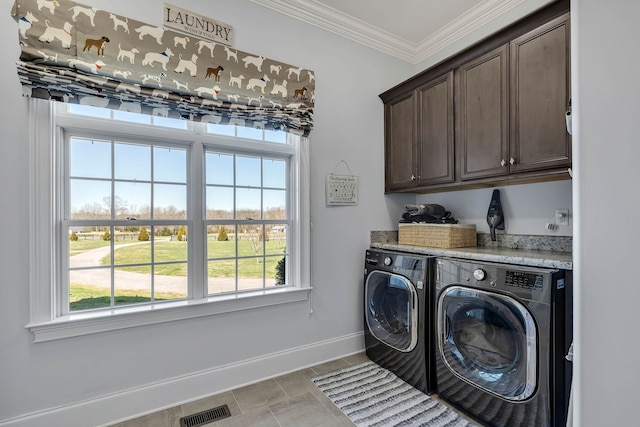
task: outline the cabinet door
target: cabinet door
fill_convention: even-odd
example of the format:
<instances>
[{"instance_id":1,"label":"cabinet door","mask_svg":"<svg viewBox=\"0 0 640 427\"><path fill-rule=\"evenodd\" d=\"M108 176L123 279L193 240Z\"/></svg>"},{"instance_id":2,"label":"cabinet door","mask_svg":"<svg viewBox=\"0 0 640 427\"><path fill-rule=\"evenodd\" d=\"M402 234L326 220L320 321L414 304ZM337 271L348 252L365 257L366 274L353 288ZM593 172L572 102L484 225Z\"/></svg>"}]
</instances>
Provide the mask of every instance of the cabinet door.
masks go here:
<instances>
[{"instance_id":1,"label":"cabinet door","mask_svg":"<svg viewBox=\"0 0 640 427\"><path fill-rule=\"evenodd\" d=\"M571 139L566 130L565 112L570 98L570 39L569 16L568 13L512 41L510 45L511 65L511 145L511 173L571 166Z\"/></svg>"},{"instance_id":2,"label":"cabinet door","mask_svg":"<svg viewBox=\"0 0 640 427\"><path fill-rule=\"evenodd\" d=\"M454 161L454 109L453 70L443 76L433 80L417 90L418 104L418 186L453 182L455 178Z\"/></svg>"},{"instance_id":3,"label":"cabinet door","mask_svg":"<svg viewBox=\"0 0 640 427\"><path fill-rule=\"evenodd\" d=\"M386 192L414 187L416 186L416 159L415 126L416 117L414 91L409 93L385 105L385 188Z\"/></svg>"},{"instance_id":4,"label":"cabinet door","mask_svg":"<svg viewBox=\"0 0 640 427\"><path fill-rule=\"evenodd\" d=\"M508 70L507 45L504 45L459 67L457 71L458 100L457 104L458 120L457 136L459 151L460 178L464 180L478 178L504 175L508 173L509 130L508 103Z\"/></svg>"}]
</instances>

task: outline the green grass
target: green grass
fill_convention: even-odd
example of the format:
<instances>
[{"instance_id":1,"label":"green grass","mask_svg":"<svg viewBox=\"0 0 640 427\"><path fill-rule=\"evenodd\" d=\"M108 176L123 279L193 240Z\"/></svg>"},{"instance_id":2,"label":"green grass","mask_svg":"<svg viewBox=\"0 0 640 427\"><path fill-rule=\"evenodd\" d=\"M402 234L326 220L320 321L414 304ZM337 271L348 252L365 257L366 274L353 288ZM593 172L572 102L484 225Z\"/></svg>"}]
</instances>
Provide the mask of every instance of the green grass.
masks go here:
<instances>
[{"instance_id":1,"label":"green grass","mask_svg":"<svg viewBox=\"0 0 640 427\"><path fill-rule=\"evenodd\" d=\"M187 242L173 241L157 241L154 246L155 252L155 274L173 276L187 276ZM114 264L118 265L151 263L151 243L143 243L115 249ZM255 278L262 277L262 258L256 258L250 242L244 240L239 242L238 247L239 256L248 256L254 258L238 259L239 277ZM235 241L226 241L208 240L208 257L217 259L235 257ZM210 277L235 277L235 260L215 260L209 262L208 268ZM283 250L282 241L278 248L278 241L266 241L266 252L278 255L266 258L266 267L267 275L273 274L277 263ZM149 274L151 270L149 265L137 266L118 267L120 270L145 274ZM102 259L102 265L110 265L109 256ZM175 264L157 264L163 262L172 262ZM94 248L85 248L85 250Z\"/></svg>"},{"instance_id":2,"label":"green grass","mask_svg":"<svg viewBox=\"0 0 640 427\"><path fill-rule=\"evenodd\" d=\"M154 274L172 276L187 276L187 242L163 240L155 242ZM236 277L236 259L220 259L224 258L235 258L236 251L235 241L227 241L207 240L207 256L215 259L208 262L208 277ZM110 307L110 289L82 285L70 284L70 311L76 311ZM117 241L114 256L115 265L151 263L151 242ZM263 278L263 258L256 257L249 241L238 241L238 255L252 257L238 260L238 278ZM148 291L120 289L114 298L116 305L123 305L150 302L150 295ZM266 277L275 277L276 265L283 255L283 242L265 241L267 253L276 255L266 258ZM100 240L81 240L70 242L70 256L89 250L107 246L111 242ZM151 269L149 265L116 267L120 270L145 274L150 274ZM155 293L155 300L167 300L185 298L186 295L178 293ZM110 265L110 256L102 258L102 265ZM119 248L121 244L140 243ZM156 264L161 262L171 262L171 264Z\"/></svg>"},{"instance_id":3,"label":"green grass","mask_svg":"<svg viewBox=\"0 0 640 427\"><path fill-rule=\"evenodd\" d=\"M110 305L110 288L97 288L89 286L71 284L70 291L70 311L76 311L100 308L108 308ZM114 297L115 305L125 305L139 303L145 303L151 300L148 292L137 290L128 290L118 290L117 295ZM155 301L186 298L185 294L170 292L164 293L156 293Z\"/></svg>"}]
</instances>

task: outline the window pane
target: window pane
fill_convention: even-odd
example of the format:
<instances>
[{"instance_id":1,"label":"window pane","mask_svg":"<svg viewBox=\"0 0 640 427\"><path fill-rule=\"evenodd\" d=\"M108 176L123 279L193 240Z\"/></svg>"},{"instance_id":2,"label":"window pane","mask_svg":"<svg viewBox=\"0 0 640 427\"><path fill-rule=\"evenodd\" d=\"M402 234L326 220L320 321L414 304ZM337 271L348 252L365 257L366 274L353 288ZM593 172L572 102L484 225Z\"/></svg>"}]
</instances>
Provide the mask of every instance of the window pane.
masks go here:
<instances>
[{"instance_id":1,"label":"window pane","mask_svg":"<svg viewBox=\"0 0 640 427\"><path fill-rule=\"evenodd\" d=\"M263 194L264 200L264 219L287 219L286 208L286 190L264 190Z\"/></svg>"},{"instance_id":2,"label":"window pane","mask_svg":"<svg viewBox=\"0 0 640 427\"><path fill-rule=\"evenodd\" d=\"M207 126L207 132L221 135L234 136L235 134L235 126L223 125L216 124L212 123L208 123Z\"/></svg>"},{"instance_id":3,"label":"window pane","mask_svg":"<svg viewBox=\"0 0 640 427\"><path fill-rule=\"evenodd\" d=\"M234 192L233 188L221 187L206 187L206 215L207 219L233 219L234 217L233 207L234 199Z\"/></svg>"},{"instance_id":4,"label":"window pane","mask_svg":"<svg viewBox=\"0 0 640 427\"><path fill-rule=\"evenodd\" d=\"M107 141L99 141L74 138L70 138L69 161L69 175L73 177L98 178L111 178L111 143Z\"/></svg>"},{"instance_id":5,"label":"window pane","mask_svg":"<svg viewBox=\"0 0 640 427\"><path fill-rule=\"evenodd\" d=\"M111 186L110 181L82 180L77 179L71 179L69 184L70 214L70 218L75 219L107 219L111 217L110 206L111 196Z\"/></svg>"},{"instance_id":6,"label":"window pane","mask_svg":"<svg viewBox=\"0 0 640 427\"><path fill-rule=\"evenodd\" d=\"M136 113L127 111L119 110L113 110L114 119L136 123L151 124L151 116L144 114ZM138 109L139 112L140 105L129 102L123 101L121 107L127 108Z\"/></svg>"},{"instance_id":7,"label":"window pane","mask_svg":"<svg viewBox=\"0 0 640 427\"><path fill-rule=\"evenodd\" d=\"M281 224L275 225L270 224L265 226L266 230L266 237L267 239L265 252L267 255L272 254L284 254L286 250L286 243L287 227L285 224Z\"/></svg>"},{"instance_id":8,"label":"window pane","mask_svg":"<svg viewBox=\"0 0 640 427\"><path fill-rule=\"evenodd\" d=\"M264 136L265 141L280 143L286 143L287 137L287 133L283 131L265 130L265 138Z\"/></svg>"},{"instance_id":9,"label":"window pane","mask_svg":"<svg viewBox=\"0 0 640 427\"><path fill-rule=\"evenodd\" d=\"M261 219L261 191L257 189L236 188L236 217L239 219Z\"/></svg>"},{"instance_id":10,"label":"window pane","mask_svg":"<svg viewBox=\"0 0 640 427\"><path fill-rule=\"evenodd\" d=\"M160 267L167 269L171 268L175 270L175 273L167 274L160 272L154 276L154 292L155 300L159 301L179 299L183 299L187 297L187 286L186 263L179 264L172 264ZM178 274L178 272L184 272L184 274Z\"/></svg>"},{"instance_id":11,"label":"window pane","mask_svg":"<svg viewBox=\"0 0 640 427\"><path fill-rule=\"evenodd\" d=\"M117 306L134 304L147 303L151 301L151 276L150 272L144 273L141 272L129 274L123 271L116 269L114 277L114 305Z\"/></svg>"},{"instance_id":12,"label":"window pane","mask_svg":"<svg viewBox=\"0 0 640 427\"><path fill-rule=\"evenodd\" d=\"M246 186L259 187L261 184L261 166L260 158L254 157L236 156L236 185L241 186Z\"/></svg>"},{"instance_id":13,"label":"window pane","mask_svg":"<svg viewBox=\"0 0 640 427\"><path fill-rule=\"evenodd\" d=\"M286 186L286 163L284 160L276 159L263 159L263 186L266 187L284 189Z\"/></svg>"},{"instance_id":14,"label":"window pane","mask_svg":"<svg viewBox=\"0 0 640 427\"><path fill-rule=\"evenodd\" d=\"M84 227L83 231L75 230L80 227L76 227L70 232L69 251L69 267L73 269L82 268L98 267L111 264L110 257L110 237L109 227L97 227ZM89 284L94 284L90 276L83 276L82 283ZM110 281L106 284L110 285Z\"/></svg>"},{"instance_id":15,"label":"window pane","mask_svg":"<svg viewBox=\"0 0 640 427\"><path fill-rule=\"evenodd\" d=\"M115 159L114 163L116 179L143 180L148 182L151 178L151 147L139 145L115 143Z\"/></svg>"},{"instance_id":16,"label":"window pane","mask_svg":"<svg viewBox=\"0 0 640 427\"><path fill-rule=\"evenodd\" d=\"M159 236L155 237L154 252L154 262L159 263L164 262L187 261L187 230L186 226L180 226L176 235L164 236ZM186 264L170 264L166 265L160 265L156 266L156 273L161 274L175 276L187 276Z\"/></svg>"},{"instance_id":17,"label":"window pane","mask_svg":"<svg viewBox=\"0 0 640 427\"><path fill-rule=\"evenodd\" d=\"M233 156L225 154L208 152L206 155L206 184L233 185L234 179L233 175L234 171L233 162Z\"/></svg>"},{"instance_id":18,"label":"window pane","mask_svg":"<svg viewBox=\"0 0 640 427\"><path fill-rule=\"evenodd\" d=\"M69 311L77 311L109 307L111 304L111 268L104 268L102 269L80 270L70 271L69 278Z\"/></svg>"},{"instance_id":19,"label":"window pane","mask_svg":"<svg viewBox=\"0 0 640 427\"><path fill-rule=\"evenodd\" d=\"M266 286L279 285L284 285L287 283L286 272L286 265L288 257L286 255L281 257L271 257L267 258L266 279ZM275 264L273 261L275 258Z\"/></svg>"},{"instance_id":20,"label":"window pane","mask_svg":"<svg viewBox=\"0 0 640 427\"><path fill-rule=\"evenodd\" d=\"M264 281L263 264L263 258L259 257L253 258L244 258L238 260L238 290L246 290L259 289L263 288Z\"/></svg>"},{"instance_id":21,"label":"window pane","mask_svg":"<svg viewBox=\"0 0 640 427\"><path fill-rule=\"evenodd\" d=\"M110 109L91 106L78 104L68 104L69 112L74 114L85 115L96 117L109 119L111 111Z\"/></svg>"},{"instance_id":22,"label":"window pane","mask_svg":"<svg viewBox=\"0 0 640 427\"><path fill-rule=\"evenodd\" d=\"M208 231L207 242L207 256L209 259L220 258L236 258L236 244L235 239L236 235L234 226L220 225L222 226L210 226Z\"/></svg>"},{"instance_id":23,"label":"window pane","mask_svg":"<svg viewBox=\"0 0 640 427\"><path fill-rule=\"evenodd\" d=\"M113 206L115 214L115 218L121 219L128 218L150 218L151 194L151 185L147 183L127 182L115 182L115 196Z\"/></svg>"},{"instance_id":24,"label":"window pane","mask_svg":"<svg viewBox=\"0 0 640 427\"><path fill-rule=\"evenodd\" d=\"M226 292L232 292L236 290L235 286L235 273L236 263L235 258L231 260L209 261L208 264L208 294L214 294Z\"/></svg>"},{"instance_id":25,"label":"window pane","mask_svg":"<svg viewBox=\"0 0 640 427\"><path fill-rule=\"evenodd\" d=\"M125 271L139 273L146 273L150 272L149 264L151 261L151 241L152 237L149 231L150 227L142 226L136 231L137 237L133 244L130 242L116 246L114 252L114 265L119 266L134 264L145 264L131 267L122 267L121 271Z\"/></svg>"},{"instance_id":26,"label":"window pane","mask_svg":"<svg viewBox=\"0 0 640 427\"><path fill-rule=\"evenodd\" d=\"M155 184L154 187L154 219L184 219L187 215L186 203L187 203L187 185Z\"/></svg>"},{"instance_id":27,"label":"window pane","mask_svg":"<svg viewBox=\"0 0 640 427\"><path fill-rule=\"evenodd\" d=\"M186 130L188 127L188 121L182 119L168 118L157 116L153 116L153 122L155 125L173 128L176 129L182 129Z\"/></svg>"},{"instance_id":28,"label":"window pane","mask_svg":"<svg viewBox=\"0 0 640 427\"><path fill-rule=\"evenodd\" d=\"M162 147L154 147L154 180L159 181L179 183L186 183L186 150Z\"/></svg>"},{"instance_id":29,"label":"window pane","mask_svg":"<svg viewBox=\"0 0 640 427\"><path fill-rule=\"evenodd\" d=\"M264 251L264 228L262 224L252 224L248 225L238 225L238 240L239 238L238 246L239 256L256 256L263 255Z\"/></svg>"},{"instance_id":30,"label":"window pane","mask_svg":"<svg viewBox=\"0 0 640 427\"><path fill-rule=\"evenodd\" d=\"M147 241L142 230L144 228L147 232L149 227L142 227L138 225L135 221L131 221L131 225L125 226L115 226L113 234L114 245L120 245L124 244L128 245L141 242Z\"/></svg>"},{"instance_id":31,"label":"window pane","mask_svg":"<svg viewBox=\"0 0 640 427\"><path fill-rule=\"evenodd\" d=\"M236 129L236 133L237 137L252 139L259 140L263 140L263 135L261 129L252 128L243 126L238 126Z\"/></svg>"}]
</instances>

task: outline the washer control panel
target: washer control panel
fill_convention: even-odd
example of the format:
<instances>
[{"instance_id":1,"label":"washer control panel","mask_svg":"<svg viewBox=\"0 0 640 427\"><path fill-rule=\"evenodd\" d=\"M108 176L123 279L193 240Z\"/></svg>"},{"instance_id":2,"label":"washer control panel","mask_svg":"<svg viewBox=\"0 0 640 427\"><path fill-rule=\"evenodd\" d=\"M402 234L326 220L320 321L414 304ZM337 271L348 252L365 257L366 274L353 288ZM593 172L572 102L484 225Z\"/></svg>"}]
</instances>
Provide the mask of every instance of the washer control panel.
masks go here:
<instances>
[{"instance_id":1,"label":"washer control panel","mask_svg":"<svg viewBox=\"0 0 640 427\"><path fill-rule=\"evenodd\" d=\"M533 273L518 271L506 270L505 275L505 285L508 286L536 290L542 290L543 286L544 279L543 275Z\"/></svg>"}]
</instances>

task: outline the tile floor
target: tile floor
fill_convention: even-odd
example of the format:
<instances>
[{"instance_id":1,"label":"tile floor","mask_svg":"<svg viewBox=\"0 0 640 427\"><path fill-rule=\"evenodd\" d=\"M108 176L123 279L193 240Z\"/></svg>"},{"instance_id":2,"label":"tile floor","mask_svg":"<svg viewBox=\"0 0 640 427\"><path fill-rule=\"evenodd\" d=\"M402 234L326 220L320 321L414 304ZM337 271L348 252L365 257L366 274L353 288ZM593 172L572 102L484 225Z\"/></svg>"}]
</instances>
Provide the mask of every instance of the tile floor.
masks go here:
<instances>
[{"instance_id":1,"label":"tile floor","mask_svg":"<svg viewBox=\"0 0 640 427\"><path fill-rule=\"evenodd\" d=\"M332 361L268 380L192 402L111 426L112 427L180 427L180 418L212 408L227 404L233 416L205 425L211 427L346 427L355 425L312 383L311 377L367 361L366 353L360 353L355 355Z\"/></svg>"}]
</instances>

